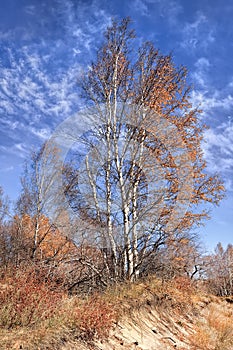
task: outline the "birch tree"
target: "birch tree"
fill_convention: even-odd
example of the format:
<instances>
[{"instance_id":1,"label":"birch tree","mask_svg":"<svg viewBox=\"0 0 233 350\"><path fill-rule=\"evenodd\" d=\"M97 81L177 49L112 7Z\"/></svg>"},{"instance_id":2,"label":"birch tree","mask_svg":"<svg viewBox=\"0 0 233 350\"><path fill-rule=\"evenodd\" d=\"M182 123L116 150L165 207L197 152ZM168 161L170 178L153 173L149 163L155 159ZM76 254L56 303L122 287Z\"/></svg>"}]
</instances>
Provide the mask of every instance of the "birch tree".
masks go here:
<instances>
[{"instance_id":1,"label":"birch tree","mask_svg":"<svg viewBox=\"0 0 233 350\"><path fill-rule=\"evenodd\" d=\"M68 229L69 225L68 217L66 214L66 208L63 203L59 205L56 200L56 191L58 190L56 184L56 172L52 173L50 171L51 166L55 167L58 171L62 166L58 154L58 149L54 148L49 148L44 144L40 150L31 154L31 158L25 163L25 167L21 182L22 188L21 193L17 201L15 210L16 214L13 219L13 228L12 239L17 237L18 243L17 245L21 247L22 260L29 259L36 261L42 261L47 262L60 259L62 255L66 256L73 248L70 233ZM56 217L60 218L59 223L63 222L63 227L54 225L48 215L52 212L56 212ZM66 235L63 234L65 228ZM17 246L14 248L17 250Z\"/></svg>"},{"instance_id":2,"label":"birch tree","mask_svg":"<svg viewBox=\"0 0 233 350\"><path fill-rule=\"evenodd\" d=\"M206 257L207 262L205 268L205 275L206 279L209 284L209 288L211 292L217 295L222 296L232 296L233 292L233 248L232 244L228 244L226 248L224 249L221 243L218 243L215 249L214 253Z\"/></svg>"},{"instance_id":3,"label":"birch tree","mask_svg":"<svg viewBox=\"0 0 233 350\"><path fill-rule=\"evenodd\" d=\"M10 252L8 242L9 238L8 231L8 222L7 222L10 216L9 203L9 199L5 195L3 190L1 186L0 187L0 267L3 266L7 266L10 260Z\"/></svg>"},{"instance_id":4,"label":"birch tree","mask_svg":"<svg viewBox=\"0 0 233 350\"><path fill-rule=\"evenodd\" d=\"M93 227L93 234L105 257L111 275L114 280L125 278L133 280L139 276L140 268L147 258L158 250L168 239L182 235L206 216L205 211L193 209L201 202L211 202L217 204L222 197L224 188L217 175L209 176L205 171L205 164L201 148L204 127L198 119L199 111L191 106L189 95L190 89L186 82L187 71L185 67L175 67L171 55L162 55L149 41L137 48L137 40L134 32L130 28L130 19L125 19L118 23L114 21L106 31L104 44L99 50L95 61L80 81L84 98L88 107L88 118L92 120L92 129L88 128L77 141L67 164L70 168L69 176L66 176L66 195L73 210L86 222Z\"/></svg>"}]
</instances>

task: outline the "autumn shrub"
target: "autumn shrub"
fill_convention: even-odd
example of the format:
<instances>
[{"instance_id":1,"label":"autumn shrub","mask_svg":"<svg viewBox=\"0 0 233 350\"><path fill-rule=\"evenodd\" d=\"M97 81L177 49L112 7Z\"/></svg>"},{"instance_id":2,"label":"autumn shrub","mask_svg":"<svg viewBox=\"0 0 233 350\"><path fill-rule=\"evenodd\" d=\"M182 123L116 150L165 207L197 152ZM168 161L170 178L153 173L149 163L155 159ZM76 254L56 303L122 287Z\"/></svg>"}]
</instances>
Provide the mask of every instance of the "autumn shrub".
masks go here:
<instances>
[{"instance_id":1,"label":"autumn shrub","mask_svg":"<svg viewBox=\"0 0 233 350\"><path fill-rule=\"evenodd\" d=\"M113 304L105 300L101 295L96 294L91 296L87 299L82 301L80 298L74 298L74 302L72 306L72 311L68 312L70 326L75 328L79 333L79 337L86 340L100 339L107 338L110 330L116 320L117 314Z\"/></svg>"},{"instance_id":2,"label":"autumn shrub","mask_svg":"<svg viewBox=\"0 0 233 350\"><path fill-rule=\"evenodd\" d=\"M63 297L63 293L55 291L51 289L49 283L39 278L38 274L32 269L24 270L18 269L14 271L16 275L4 273L2 277L0 288L0 302L1 306L0 313L0 327L6 328L25 327L23 326L29 327L37 324L53 316L58 308L58 306Z\"/></svg>"},{"instance_id":3,"label":"autumn shrub","mask_svg":"<svg viewBox=\"0 0 233 350\"><path fill-rule=\"evenodd\" d=\"M194 284L192 280L190 278L182 276L177 276L179 277L175 277L172 282L174 287L175 288L181 291L186 293L191 294L194 292Z\"/></svg>"}]
</instances>

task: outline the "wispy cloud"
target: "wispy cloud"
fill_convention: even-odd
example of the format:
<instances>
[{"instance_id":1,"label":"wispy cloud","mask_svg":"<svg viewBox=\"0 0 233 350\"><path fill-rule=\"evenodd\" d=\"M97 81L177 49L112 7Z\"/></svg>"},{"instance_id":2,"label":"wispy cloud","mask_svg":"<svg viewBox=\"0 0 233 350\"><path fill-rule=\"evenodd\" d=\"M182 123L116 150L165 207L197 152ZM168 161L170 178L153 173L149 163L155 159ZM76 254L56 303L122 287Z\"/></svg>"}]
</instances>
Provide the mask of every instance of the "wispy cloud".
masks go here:
<instances>
[{"instance_id":1,"label":"wispy cloud","mask_svg":"<svg viewBox=\"0 0 233 350\"><path fill-rule=\"evenodd\" d=\"M131 7L137 12L141 15L150 17L153 14L154 17L154 11L151 11L151 7L157 8L156 9L156 13L158 17L162 18L166 21L167 21L169 25L173 25L177 24L178 20L178 16L183 12L183 8L180 3L179 1L169 0L138 0L134 1L132 0L130 6Z\"/></svg>"},{"instance_id":2,"label":"wispy cloud","mask_svg":"<svg viewBox=\"0 0 233 350\"><path fill-rule=\"evenodd\" d=\"M183 39L181 43L181 47L185 49L191 50L193 51L197 49L207 49L207 47L211 44L215 42L214 28L213 27L209 22L207 18L202 12L198 12L195 21L191 22L187 22L184 26L182 31L183 33Z\"/></svg>"},{"instance_id":3,"label":"wispy cloud","mask_svg":"<svg viewBox=\"0 0 233 350\"><path fill-rule=\"evenodd\" d=\"M132 6L134 10L135 11L139 13L143 16L149 16L150 14L148 6L148 1L142 0L136 0L129 5Z\"/></svg>"},{"instance_id":4,"label":"wispy cloud","mask_svg":"<svg viewBox=\"0 0 233 350\"><path fill-rule=\"evenodd\" d=\"M1 123L11 129L21 129L25 124L25 127L32 126L36 127L44 123L51 126L73 113L78 106L77 80L81 68L77 63L68 68L64 67L63 70L57 68L55 63L54 71L48 72L49 67L39 52L31 51L31 47L23 47L21 52L10 50L11 62L11 66L6 68L1 64L0 69L0 107ZM51 54L50 59L54 60Z\"/></svg>"},{"instance_id":5,"label":"wispy cloud","mask_svg":"<svg viewBox=\"0 0 233 350\"><path fill-rule=\"evenodd\" d=\"M6 173L10 172L14 170L14 166L11 166L1 169L1 171Z\"/></svg>"},{"instance_id":6,"label":"wispy cloud","mask_svg":"<svg viewBox=\"0 0 233 350\"><path fill-rule=\"evenodd\" d=\"M219 115L220 111L222 116L225 116L226 113L232 114L233 108L233 96L230 92L226 95L222 92L218 90L215 90L212 95L208 90L194 90L191 95L191 100L194 106L200 106L202 110L205 117L208 117L208 115L212 115L214 114Z\"/></svg>"},{"instance_id":7,"label":"wispy cloud","mask_svg":"<svg viewBox=\"0 0 233 350\"><path fill-rule=\"evenodd\" d=\"M194 72L191 75L195 83L195 85L201 88L206 88L209 84L208 74L211 68L211 64L208 58L204 57L200 57L194 64L195 68Z\"/></svg>"},{"instance_id":8,"label":"wispy cloud","mask_svg":"<svg viewBox=\"0 0 233 350\"><path fill-rule=\"evenodd\" d=\"M72 48L78 51L86 50L90 52L91 51L96 49L100 39L100 33L102 33L111 22L111 16L105 9L101 8L99 3L97 0L93 0L89 2L76 3L76 1L68 0L57 0L57 6L56 11L62 17L62 22L66 37L69 37L70 42L72 42Z\"/></svg>"},{"instance_id":9,"label":"wispy cloud","mask_svg":"<svg viewBox=\"0 0 233 350\"><path fill-rule=\"evenodd\" d=\"M216 129L209 129L205 131L204 138L203 149L205 158L207 161L208 168L211 172L215 171L221 173L225 181L225 185L227 189L233 191L233 185L232 181L233 177L233 125L230 119L228 120L230 121L221 123Z\"/></svg>"},{"instance_id":10,"label":"wispy cloud","mask_svg":"<svg viewBox=\"0 0 233 350\"><path fill-rule=\"evenodd\" d=\"M167 19L168 23L173 26L177 24L179 15L183 12L183 8L179 1L169 0L164 0L166 1L160 0L154 0L159 4L160 10L160 14L163 18Z\"/></svg>"},{"instance_id":11,"label":"wispy cloud","mask_svg":"<svg viewBox=\"0 0 233 350\"><path fill-rule=\"evenodd\" d=\"M0 150L6 154L7 153L8 155L12 155L25 159L25 158L30 152L30 150L28 146L23 143L18 143L8 146L0 146Z\"/></svg>"},{"instance_id":12,"label":"wispy cloud","mask_svg":"<svg viewBox=\"0 0 233 350\"><path fill-rule=\"evenodd\" d=\"M14 15L18 15L18 21L14 22L9 13L5 16L0 4L0 32L1 48L0 71L0 167L6 171L11 169L11 164L20 164L28 156L31 149L46 141L58 124L78 111L82 103L79 97L79 91L77 82L81 72L86 69L96 51L97 46L101 39L101 34L111 22L111 16L103 9L99 9L98 1L78 2L71 0L57 0L32 2L25 0L22 5L18 6Z\"/></svg>"}]
</instances>

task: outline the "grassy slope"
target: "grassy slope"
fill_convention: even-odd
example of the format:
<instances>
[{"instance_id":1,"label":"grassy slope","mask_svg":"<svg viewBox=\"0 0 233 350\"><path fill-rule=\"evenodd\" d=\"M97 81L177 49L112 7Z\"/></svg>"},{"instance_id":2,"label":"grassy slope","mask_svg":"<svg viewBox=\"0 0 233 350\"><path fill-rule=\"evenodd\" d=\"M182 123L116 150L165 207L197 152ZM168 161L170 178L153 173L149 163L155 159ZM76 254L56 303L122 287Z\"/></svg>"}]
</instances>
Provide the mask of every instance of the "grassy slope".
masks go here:
<instances>
[{"instance_id":1,"label":"grassy slope","mask_svg":"<svg viewBox=\"0 0 233 350\"><path fill-rule=\"evenodd\" d=\"M108 350L133 349L179 349L228 350L233 349L233 304L221 299L196 290L186 279L178 279L165 283L154 278L150 278L143 282L135 284L124 284L108 290L103 294L89 297L67 297L64 293L56 296L43 288L34 288L31 282L31 289L25 288L26 283L21 286L12 284L10 288L5 284L0 287L2 306L0 313L0 349L49 350L68 350L75 349L79 350L96 349ZM33 298L35 293L37 299Z\"/></svg>"}]
</instances>

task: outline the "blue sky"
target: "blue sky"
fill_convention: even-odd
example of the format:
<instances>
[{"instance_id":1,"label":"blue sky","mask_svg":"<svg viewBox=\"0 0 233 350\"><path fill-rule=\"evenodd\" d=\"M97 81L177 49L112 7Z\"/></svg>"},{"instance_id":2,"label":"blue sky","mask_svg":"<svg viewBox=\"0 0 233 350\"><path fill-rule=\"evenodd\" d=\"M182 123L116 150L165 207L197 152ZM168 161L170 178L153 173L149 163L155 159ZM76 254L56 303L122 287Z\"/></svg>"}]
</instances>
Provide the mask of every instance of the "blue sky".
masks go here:
<instances>
[{"instance_id":1,"label":"blue sky","mask_svg":"<svg viewBox=\"0 0 233 350\"><path fill-rule=\"evenodd\" d=\"M201 117L210 127L205 132L205 142L202 147L211 172L219 171L224 179L227 192L226 198L219 207L212 210L212 218L199 231L207 248L211 249L220 241L225 245L233 242L233 75L232 57L233 53L233 2L229 0L198 0L194 1L180 0L131 0L125 1L101 0L97 1L59 0L1 0L0 5L0 179L0 184L11 199L15 199L19 193L20 185L19 179L25 158L29 155L31 149L35 149L53 133L57 125L77 111L81 104L77 83L79 75L95 57L95 53L102 40L102 34L112 17L121 18L127 16L131 16L139 41L150 40L165 54L172 52L175 63L185 65L189 71L189 81L193 86L191 98L194 105L201 105L203 112Z\"/></svg>"}]
</instances>

